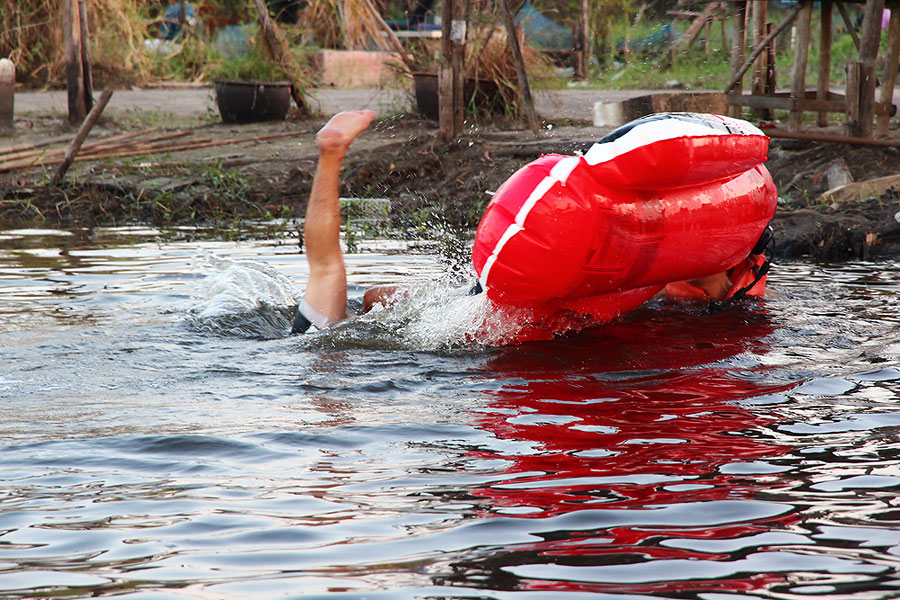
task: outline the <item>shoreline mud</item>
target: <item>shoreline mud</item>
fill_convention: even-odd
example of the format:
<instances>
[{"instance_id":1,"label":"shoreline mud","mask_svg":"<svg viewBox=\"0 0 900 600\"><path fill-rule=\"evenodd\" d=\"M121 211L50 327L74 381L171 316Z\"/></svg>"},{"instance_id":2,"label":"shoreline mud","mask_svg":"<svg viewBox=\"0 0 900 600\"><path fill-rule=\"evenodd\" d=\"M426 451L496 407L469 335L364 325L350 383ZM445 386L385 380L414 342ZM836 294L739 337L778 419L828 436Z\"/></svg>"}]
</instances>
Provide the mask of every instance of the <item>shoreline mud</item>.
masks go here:
<instances>
[{"instance_id":1,"label":"shoreline mud","mask_svg":"<svg viewBox=\"0 0 900 600\"><path fill-rule=\"evenodd\" d=\"M88 141L150 129L156 137L181 136L180 147L196 145L195 149L106 157L76 163L60 187L47 189L54 166L0 172L0 227L42 226L65 227L146 224L162 227L198 224L232 235L246 223L282 218L286 228L295 229L304 210L316 157L314 134L325 118L237 126L219 123L213 107L200 101L205 90L168 90L170 112L155 89L149 110L123 100L102 119ZM544 128L538 137L507 122L471 126L454 144L440 143L436 124L410 111L409 98L363 91L344 93L333 89L319 107L325 115L361 102L377 107L380 119L355 144L344 163L342 197L385 199L379 226L406 232L440 227L463 231L474 228L493 191L518 168L546 153L581 153L610 129L591 126L585 117L593 99L604 92L583 90L563 91L543 96ZM853 183L899 174L900 149L772 139L768 164L781 196L774 224L776 231L775 257L830 261L888 258L900 255L900 183L869 193L865 187L854 197ZM73 135L63 126L57 99L52 91L49 96L25 95L15 137L0 139L0 149ZM825 192L841 183L850 190L836 201Z\"/></svg>"}]
</instances>

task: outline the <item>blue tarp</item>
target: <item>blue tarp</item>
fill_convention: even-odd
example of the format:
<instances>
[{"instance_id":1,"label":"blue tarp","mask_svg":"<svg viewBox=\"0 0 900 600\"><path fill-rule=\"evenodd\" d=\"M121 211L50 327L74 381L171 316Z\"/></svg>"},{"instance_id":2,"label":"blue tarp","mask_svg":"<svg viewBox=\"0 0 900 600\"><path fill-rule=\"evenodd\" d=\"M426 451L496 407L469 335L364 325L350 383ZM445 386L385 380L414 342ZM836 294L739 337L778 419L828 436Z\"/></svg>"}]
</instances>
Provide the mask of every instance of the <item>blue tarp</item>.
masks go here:
<instances>
[{"instance_id":1,"label":"blue tarp","mask_svg":"<svg viewBox=\"0 0 900 600\"><path fill-rule=\"evenodd\" d=\"M526 42L533 47L545 50L571 50L573 46L573 36L571 30L558 24L536 9L530 2L526 2L515 16L515 24L523 29Z\"/></svg>"},{"instance_id":2,"label":"blue tarp","mask_svg":"<svg viewBox=\"0 0 900 600\"><path fill-rule=\"evenodd\" d=\"M179 23L181 16L181 3L168 6L164 13L163 17L165 20L160 27L159 37L168 40L174 40L181 32L182 27ZM189 24L193 22L194 9L189 5L185 3L185 15L186 19Z\"/></svg>"},{"instance_id":3,"label":"blue tarp","mask_svg":"<svg viewBox=\"0 0 900 600\"><path fill-rule=\"evenodd\" d=\"M648 52L665 48L671 43L673 37L671 24L667 24L645 36L628 41L627 44L629 50L643 52ZM619 52L624 51L627 43L623 40L616 43L616 47Z\"/></svg>"}]
</instances>

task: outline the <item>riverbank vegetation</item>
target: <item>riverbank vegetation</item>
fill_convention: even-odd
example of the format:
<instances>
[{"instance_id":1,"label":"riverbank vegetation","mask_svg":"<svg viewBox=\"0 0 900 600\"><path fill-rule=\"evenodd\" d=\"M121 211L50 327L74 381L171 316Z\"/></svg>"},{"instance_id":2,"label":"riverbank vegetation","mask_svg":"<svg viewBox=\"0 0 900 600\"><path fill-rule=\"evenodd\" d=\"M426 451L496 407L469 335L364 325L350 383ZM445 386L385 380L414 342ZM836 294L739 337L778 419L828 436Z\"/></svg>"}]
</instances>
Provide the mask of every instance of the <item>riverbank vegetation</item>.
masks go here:
<instances>
[{"instance_id":1,"label":"riverbank vegetation","mask_svg":"<svg viewBox=\"0 0 900 600\"><path fill-rule=\"evenodd\" d=\"M144 85L159 81L208 82L232 66L236 50L252 47L257 34L254 0L203 0L187 4L174 25L165 3L149 0L91 0L89 7L90 50L97 86ZM672 59L669 49L691 24L691 15L681 8L677 11L688 18L674 18L674 1L605 0L589 3L588 19L590 68L586 85L615 89L682 87L712 89L723 88L730 74L731 22L724 12ZM56 0L20 0L0 4L0 56L9 56L17 65L18 81L27 88L63 87L65 72L61 10ZM368 8L373 0L312 0L303 4L272 0L269 7L287 6L297 13L278 21L293 49L302 57L317 49L393 49ZM506 37L496 2L475 2L469 16L469 49L471 69L491 78L490 64L503 64L496 52L485 54ZM554 25L571 32L575 23L582 19L579 0L533 0L534 7ZM559 78L541 77L551 59L564 68L570 55L562 48L537 48L529 58L529 68L538 74L538 87L564 84L568 78L563 69ZM839 83L844 79L843 64L857 50L842 23L836 23L832 80ZM792 57L789 34L783 34L777 43L776 74L779 85L787 85ZM402 22L407 15L399 3L382 1L379 12L390 22ZM411 44L406 47L423 64L437 59L436 45ZM815 43L811 47L809 73L815 73L819 49ZM541 32L526 23L524 38L533 42ZM773 5L769 20L777 22L786 10ZM259 60L252 66L261 77L270 66ZM501 82L509 76L509 68L496 75ZM860 9L850 6L851 17Z\"/></svg>"}]
</instances>

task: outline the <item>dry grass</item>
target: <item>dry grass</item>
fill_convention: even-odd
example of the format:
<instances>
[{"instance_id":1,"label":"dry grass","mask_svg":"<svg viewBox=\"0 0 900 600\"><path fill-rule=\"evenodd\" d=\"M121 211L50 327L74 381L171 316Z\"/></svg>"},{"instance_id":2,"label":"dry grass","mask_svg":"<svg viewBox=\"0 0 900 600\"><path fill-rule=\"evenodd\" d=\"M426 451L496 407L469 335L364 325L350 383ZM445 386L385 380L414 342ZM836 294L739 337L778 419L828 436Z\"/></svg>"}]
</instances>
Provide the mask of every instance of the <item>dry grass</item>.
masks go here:
<instances>
[{"instance_id":1,"label":"dry grass","mask_svg":"<svg viewBox=\"0 0 900 600\"><path fill-rule=\"evenodd\" d=\"M98 86L125 83L142 84L155 79L202 79L210 69L204 64L212 54L209 50L214 34L196 31L161 64L144 50L144 39L155 37L157 21L151 17L151 9L158 12L161 5L145 0L88 0L90 47L95 80ZM63 86L65 82L63 19L59 0L0 0L0 57L8 57L17 65L18 81L30 88ZM387 41L373 17L367 0L312 0L306 7L297 26L280 25L291 40L302 45L354 50L389 49ZM193 2L201 19L227 17L230 22L255 23L256 14L252 1L244 0L220 8L215 0Z\"/></svg>"},{"instance_id":2,"label":"dry grass","mask_svg":"<svg viewBox=\"0 0 900 600\"><path fill-rule=\"evenodd\" d=\"M509 46L505 27L495 23L482 28L480 35L477 31L467 45L467 52L465 64L465 76L475 79L492 82L497 85L499 95L508 114L515 114L521 111L519 92L519 86L514 58ZM553 66L546 54L539 52L524 44L520 44L529 80L531 86L539 85L553 77Z\"/></svg>"},{"instance_id":3,"label":"dry grass","mask_svg":"<svg viewBox=\"0 0 900 600\"><path fill-rule=\"evenodd\" d=\"M95 87L126 84L140 85L153 80L210 80L223 63L210 48L214 34L190 31L186 41L163 59L156 59L145 51L144 40L155 36L156 30L150 9L158 12L162 5L146 0L88 0L91 53ZM9 56L17 66L18 81L30 88L65 86L62 12L59 0L0 0L0 56ZM296 26L279 25L293 45L354 50L392 49L373 15L372 0L309 0ZM505 31L497 14L483 11L472 15L474 22L467 47L466 76L496 83L507 113L517 112L519 101L515 64L507 43ZM202 0L193 3L201 20L209 22L215 17L225 17L232 22L255 23L256 15L252 0L240 0L225 7L218 7L219 0ZM530 78L538 81L552 72L548 60L540 53L523 46ZM431 47L432 61L435 48Z\"/></svg>"},{"instance_id":4,"label":"dry grass","mask_svg":"<svg viewBox=\"0 0 900 600\"><path fill-rule=\"evenodd\" d=\"M315 45L325 48L352 50L372 50L376 49L390 51L391 49L381 29L372 17L370 0L311 0L300 20L299 31Z\"/></svg>"},{"instance_id":5,"label":"dry grass","mask_svg":"<svg viewBox=\"0 0 900 600\"><path fill-rule=\"evenodd\" d=\"M65 70L62 13L59 0L16 0L0 2L0 56L8 56L17 66L18 80L30 87L57 86L64 84ZM141 17L137 3L118 0L90 0L88 8L92 63L99 84L122 79L133 81L147 75L148 62L142 50L145 19Z\"/></svg>"}]
</instances>

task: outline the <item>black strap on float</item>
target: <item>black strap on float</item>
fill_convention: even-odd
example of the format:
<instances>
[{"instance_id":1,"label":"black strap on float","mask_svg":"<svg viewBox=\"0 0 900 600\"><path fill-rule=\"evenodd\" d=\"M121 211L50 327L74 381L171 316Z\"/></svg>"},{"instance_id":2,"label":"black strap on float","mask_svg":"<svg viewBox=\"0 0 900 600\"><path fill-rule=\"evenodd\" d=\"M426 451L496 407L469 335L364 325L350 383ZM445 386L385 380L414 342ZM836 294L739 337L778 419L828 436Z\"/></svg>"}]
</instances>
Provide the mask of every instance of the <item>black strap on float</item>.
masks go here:
<instances>
[{"instance_id":1,"label":"black strap on float","mask_svg":"<svg viewBox=\"0 0 900 600\"><path fill-rule=\"evenodd\" d=\"M760 266L754 267L755 275L754 280L748 285L740 289L731 296L721 301L709 301L708 308L708 312L717 312L722 310L730 304L738 300L745 298L750 290L768 273L771 267L771 261L767 259ZM750 253L750 256L764 254L774 239L774 231L771 225L768 224Z\"/></svg>"},{"instance_id":2,"label":"black strap on float","mask_svg":"<svg viewBox=\"0 0 900 600\"><path fill-rule=\"evenodd\" d=\"M751 283L737 291L731 296L721 301L709 301L708 306L708 312L717 312L722 310L735 301L745 298L747 294L768 272L771 266L771 262L767 259L763 264L758 267L754 267L755 273L755 278Z\"/></svg>"}]
</instances>

